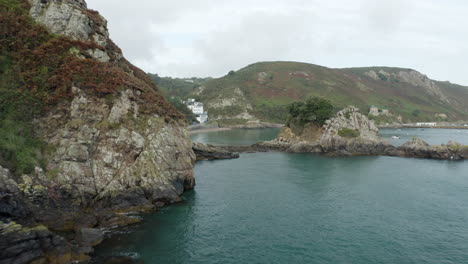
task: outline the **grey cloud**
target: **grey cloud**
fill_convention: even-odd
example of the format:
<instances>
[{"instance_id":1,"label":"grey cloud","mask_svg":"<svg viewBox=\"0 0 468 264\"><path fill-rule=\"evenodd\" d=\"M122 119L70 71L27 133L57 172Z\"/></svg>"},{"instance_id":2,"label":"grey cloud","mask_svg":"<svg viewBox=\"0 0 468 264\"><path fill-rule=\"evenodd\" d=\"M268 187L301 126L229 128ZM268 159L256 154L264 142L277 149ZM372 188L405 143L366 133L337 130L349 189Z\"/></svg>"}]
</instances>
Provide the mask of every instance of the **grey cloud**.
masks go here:
<instances>
[{"instance_id":1,"label":"grey cloud","mask_svg":"<svg viewBox=\"0 0 468 264\"><path fill-rule=\"evenodd\" d=\"M253 0L224 1L206 0L153 1L149 0L119 1L113 0L87 0L90 7L98 10L108 19L111 36L122 49L128 59L146 71L172 76L186 77L197 76L220 76L232 69L237 69L258 61L269 60L290 60L314 63L330 67L352 67L381 65L414 68L423 72L434 78L468 85L468 78L465 73L468 36L466 16L468 12L468 2L461 0L442 1L436 0L380 0L331 0L327 1L309 0L285 0L281 1Z\"/></svg>"}]
</instances>

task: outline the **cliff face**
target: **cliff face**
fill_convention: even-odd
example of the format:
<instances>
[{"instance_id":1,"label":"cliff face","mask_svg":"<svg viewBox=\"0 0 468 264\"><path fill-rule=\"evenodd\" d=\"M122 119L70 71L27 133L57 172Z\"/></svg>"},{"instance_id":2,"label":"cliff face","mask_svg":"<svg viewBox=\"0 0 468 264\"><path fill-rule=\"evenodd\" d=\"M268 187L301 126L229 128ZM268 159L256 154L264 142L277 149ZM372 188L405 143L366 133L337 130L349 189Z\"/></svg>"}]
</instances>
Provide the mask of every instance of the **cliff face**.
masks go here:
<instances>
[{"instance_id":1,"label":"cliff face","mask_svg":"<svg viewBox=\"0 0 468 264\"><path fill-rule=\"evenodd\" d=\"M31 173L19 175L0 166L0 255L0 263L68 263L74 260L85 260L99 239L94 240L89 238L102 236L100 228L113 227L137 222L140 218L118 213L149 210L164 203L175 202L183 191L194 187L193 167L195 155L181 115L163 99L156 87L146 74L125 60L120 50L109 38L105 20L97 12L88 10L83 0L29 0L0 3L2 19L2 56L8 57L8 71L1 71L0 84L7 85L5 80L18 79L18 85L8 86L6 91L13 94L27 94L40 103L40 111L28 119L32 124L33 135L45 145L41 153L43 159L42 166L37 166ZM60 238L54 231L71 232L68 239ZM0 154L0 165L4 155ZM29 78L15 78L24 75Z\"/></svg>"}]
</instances>

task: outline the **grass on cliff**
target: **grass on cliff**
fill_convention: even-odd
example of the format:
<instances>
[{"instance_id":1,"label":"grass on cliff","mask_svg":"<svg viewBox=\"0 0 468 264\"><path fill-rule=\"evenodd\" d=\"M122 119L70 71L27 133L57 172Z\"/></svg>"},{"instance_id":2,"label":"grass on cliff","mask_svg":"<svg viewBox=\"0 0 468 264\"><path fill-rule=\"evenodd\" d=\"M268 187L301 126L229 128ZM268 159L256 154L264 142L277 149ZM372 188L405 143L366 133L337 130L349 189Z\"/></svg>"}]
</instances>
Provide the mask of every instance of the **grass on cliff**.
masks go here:
<instances>
[{"instance_id":1,"label":"grass on cliff","mask_svg":"<svg viewBox=\"0 0 468 264\"><path fill-rule=\"evenodd\" d=\"M30 122L8 119L0 119L0 161L1 165L9 168L14 174L19 175L32 173L35 167L44 167L45 163L43 153L45 146L43 142L34 137Z\"/></svg>"},{"instance_id":2,"label":"grass on cliff","mask_svg":"<svg viewBox=\"0 0 468 264\"><path fill-rule=\"evenodd\" d=\"M356 138L360 136L360 132L357 130L346 128L342 129L338 132L339 137L340 136L346 138Z\"/></svg>"}]
</instances>

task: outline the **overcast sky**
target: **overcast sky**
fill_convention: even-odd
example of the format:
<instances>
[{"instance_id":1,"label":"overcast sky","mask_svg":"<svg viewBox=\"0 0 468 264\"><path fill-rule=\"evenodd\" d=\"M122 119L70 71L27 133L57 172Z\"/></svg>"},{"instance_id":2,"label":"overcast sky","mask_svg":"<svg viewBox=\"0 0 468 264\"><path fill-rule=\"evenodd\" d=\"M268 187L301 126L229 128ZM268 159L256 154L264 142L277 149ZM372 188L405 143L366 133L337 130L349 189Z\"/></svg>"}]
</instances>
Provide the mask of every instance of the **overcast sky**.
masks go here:
<instances>
[{"instance_id":1,"label":"overcast sky","mask_svg":"<svg viewBox=\"0 0 468 264\"><path fill-rule=\"evenodd\" d=\"M87 0L89 7L98 11L107 19L111 37L121 48L128 59L147 72L157 73L162 76L183 77L223 76L230 70L236 70L255 62L283 60L307 62L334 68L368 66L394 66L417 69L434 79L468 85L468 0L285 0L281 1L261 0L237 0L233 1L215 0L126 0Z\"/></svg>"}]
</instances>

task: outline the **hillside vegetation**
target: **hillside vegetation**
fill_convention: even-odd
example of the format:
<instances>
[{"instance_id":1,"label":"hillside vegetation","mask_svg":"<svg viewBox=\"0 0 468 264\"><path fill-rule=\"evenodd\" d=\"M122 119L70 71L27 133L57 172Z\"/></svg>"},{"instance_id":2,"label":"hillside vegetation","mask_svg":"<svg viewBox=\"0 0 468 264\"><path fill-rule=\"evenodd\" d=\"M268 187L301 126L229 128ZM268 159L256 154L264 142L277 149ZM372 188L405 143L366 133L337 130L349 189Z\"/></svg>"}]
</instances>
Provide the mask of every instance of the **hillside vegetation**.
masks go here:
<instances>
[{"instance_id":1,"label":"hillside vegetation","mask_svg":"<svg viewBox=\"0 0 468 264\"><path fill-rule=\"evenodd\" d=\"M400 114L404 122L436 120L436 115L442 114L447 116L447 120L468 120L468 87L453 84L446 82L433 81L426 76L414 70L400 68L380 67L333 69L310 64L293 62L262 62L250 65L235 72L233 71L221 78L209 80L197 88L192 94L199 97L207 106L207 110L212 118L221 119L259 119L264 121L285 122L287 118L287 105L295 101L304 99L311 96L319 96L329 100L336 106L340 108L350 105L354 105L360 108L365 114L373 104L381 109L389 109L392 116L388 117L378 117L376 121L389 122L395 120Z\"/></svg>"}]
</instances>

